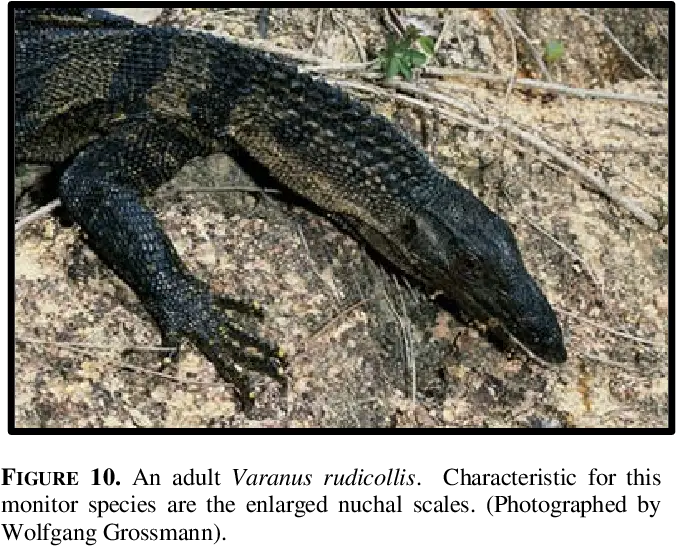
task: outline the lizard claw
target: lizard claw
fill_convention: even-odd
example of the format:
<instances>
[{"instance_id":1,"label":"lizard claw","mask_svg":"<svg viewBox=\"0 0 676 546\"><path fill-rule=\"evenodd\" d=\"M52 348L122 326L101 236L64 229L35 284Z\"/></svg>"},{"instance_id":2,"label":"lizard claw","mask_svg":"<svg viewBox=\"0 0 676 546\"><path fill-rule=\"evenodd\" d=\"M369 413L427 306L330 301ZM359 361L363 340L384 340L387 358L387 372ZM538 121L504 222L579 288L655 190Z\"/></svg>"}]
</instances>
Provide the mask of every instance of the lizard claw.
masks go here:
<instances>
[{"instance_id":1,"label":"lizard claw","mask_svg":"<svg viewBox=\"0 0 676 546\"><path fill-rule=\"evenodd\" d=\"M255 301L227 295L214 294L206 284L186 275L177 284L149 303L148 307L161 329L163 346L176 348L171 357L175 362L178 358L181 338L188 338L216 367L218 374L227 381L232 383L244 408L252 406L255 390L243 366L272 377L286 387L288 383L288 369L285 352L277 345L261 338L244 327L241 320L249 317L260 318L264 315L261 306Z\"/></svg>"}]
</instances>

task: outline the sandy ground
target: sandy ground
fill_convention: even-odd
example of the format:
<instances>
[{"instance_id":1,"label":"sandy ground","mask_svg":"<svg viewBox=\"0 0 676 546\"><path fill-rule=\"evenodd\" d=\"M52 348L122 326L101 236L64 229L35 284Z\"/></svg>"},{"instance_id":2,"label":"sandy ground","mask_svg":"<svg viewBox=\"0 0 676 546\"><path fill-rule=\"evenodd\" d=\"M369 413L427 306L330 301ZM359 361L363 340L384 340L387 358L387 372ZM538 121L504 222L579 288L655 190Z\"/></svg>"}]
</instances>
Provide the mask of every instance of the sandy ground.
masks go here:
<instances>
[{"instance_id":1,"label":"sandy ground","mask_svg":"<svg viewBox=\"0 0 676 546\"><path fill-rule=\"evenodd\" d=\"M265 303L267 313L260 330L290 352L294 380L286 394L269 378L260 378L256 408L248 416L239 411L230 391L207 360L187 344L178 363L161 371L157 353L123 348L159 345L159 333L132 292L87 249L75 228L47 216L18 233L15 254L15 363L16 425L22 427L665 427L667 423L668 265L668 136L666 108L638 103L557 97L470 80L436 82L434 90L479 106L483 112L501 116L556 145L591 170L598 172L615 193L635 202L661 222L656 230L643 225L624 209L583 187L581 177L527 144L509 142L503 131L483 131L459 122L437 124L396 100L367 98L371 105L427 145L437 162L449 175L468 187L512 224L527 264L559 314L570 358L565 364L542 366L519 352L503 350L374 261L365 250L322 217L277 197L238 191L184 192L185 188L266 184L266 180L252 180L227 155L194 160L150 201L189 268L220 291L247 295ZM555 81L637 95L666 95L666 80L632 77L617 63L606 63L613 51L589 21L531 9L536 14L518 20L532 37L535 28L560 37L567 47L564 59L550 70ZM325 15L319 39L315 39L318 10L273 9L268 31L271 43L344 62L359 61L359 45L367 53L382 47L384 32L376 10L337 10ZM486 10L449 10L462 31L451 35L437 54L442 65L511 75L514 68L509 36ZM256 11L234 10L176 10L164 14L164 22L243 37L257 35ZM402 15L438 31L442 19L435 10L408 10ZM525 60L518 65L518 76L529 77L532 67ZM436 124L434 145L424 136ZM519 59L528 57L528 50L517 49Z\"/></svg>"}]
</instances>

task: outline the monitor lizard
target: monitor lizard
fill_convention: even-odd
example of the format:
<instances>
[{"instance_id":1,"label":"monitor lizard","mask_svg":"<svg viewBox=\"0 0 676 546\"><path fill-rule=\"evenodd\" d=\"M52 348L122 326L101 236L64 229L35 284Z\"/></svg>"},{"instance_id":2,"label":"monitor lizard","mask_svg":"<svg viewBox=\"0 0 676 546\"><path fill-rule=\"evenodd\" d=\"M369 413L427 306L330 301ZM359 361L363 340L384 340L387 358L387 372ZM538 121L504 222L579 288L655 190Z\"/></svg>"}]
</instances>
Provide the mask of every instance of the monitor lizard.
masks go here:
<instances>
[{"instance_id":1,"label":"monitor lizard","mask_svg":"<svg viewBox=\"0 0 676 546\"><path fill-rule=\"evenodd\" d=\"M555 364L567 360L562 333L551 305L524 266L512 229L468 190L442 173L400 129L339 89L299 71L295 65L275 55L250 49L205 33L143 26L95 8L23 8L15 10L15 115L14 138L16 163L36 163L62 167L57 190L68 215L82 228L92 249L134 290L159 327L164 345L178 349L182 339L189 338L226 379L234 383L244 401L249 396L250 380L240 364L285 381L289 371L283 350L247 329L237 317L244 313L261 317L260 307L254 302L212 291L209 286L189 273L143 197L168 180L191 158L239 148L268 170L287 189L322 209L331 219L404 274L416 280L431 293L443 294L471 316L505 330L538 356Z\"/></svg>"}]
</instances>

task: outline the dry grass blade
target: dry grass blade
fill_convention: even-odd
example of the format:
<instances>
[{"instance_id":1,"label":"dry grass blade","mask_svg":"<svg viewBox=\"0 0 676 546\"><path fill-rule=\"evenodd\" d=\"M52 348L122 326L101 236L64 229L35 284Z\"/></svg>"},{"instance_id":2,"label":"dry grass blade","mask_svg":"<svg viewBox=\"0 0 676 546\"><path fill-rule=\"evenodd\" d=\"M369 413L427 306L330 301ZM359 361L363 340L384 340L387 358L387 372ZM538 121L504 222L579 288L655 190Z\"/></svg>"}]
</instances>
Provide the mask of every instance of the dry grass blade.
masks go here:
<instances>
[{"instance_id":1,"label":"dry grass blade","mask_svg":"<svg viewBox=\"0 0 676 546\"><path fill-rule=\"evenodd\" d=\"M43 217L47 216L50 212L59 207L61 203L59 199L57 199L52 201L46 205L25 216L15 223L15 234L22 230L25 226Z\"/></svg>"},{"instance_id":2,"label":"dry grass blade","mask_svg":"<svg viewBox=\"0 0 676 546\"><path fill-rule=\"evenodd\" d=\"M634 56L630 53L613 33L603 22L581 8L577 8L577 12L595 23L601 27L605 33L630 61L647 76L654 80L658 80L651 71L636 60Z\"/></svg>"}]
</instances>

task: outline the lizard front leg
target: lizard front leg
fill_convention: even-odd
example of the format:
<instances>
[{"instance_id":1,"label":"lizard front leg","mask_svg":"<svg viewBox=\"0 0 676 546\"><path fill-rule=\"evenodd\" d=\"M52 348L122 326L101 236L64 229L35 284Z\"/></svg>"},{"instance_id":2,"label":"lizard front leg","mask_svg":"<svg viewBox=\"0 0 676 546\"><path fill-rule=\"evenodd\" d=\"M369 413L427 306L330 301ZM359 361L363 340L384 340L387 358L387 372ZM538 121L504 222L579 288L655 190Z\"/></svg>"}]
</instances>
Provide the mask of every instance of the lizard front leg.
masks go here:
<instances>
[{"instance_id":1,"label":"lizard front leg","mask_svg":"<svg viewBox=\"0 0 676 546\"><path fill-rule=\"evenodd\" d=\"M171 177L190 158L208 151L187 133L187 129L171 121L148 118L123 124L114 132L88 145L65 171L59 183L59 190L62 201L73 220L79 224L87 235L89 244L137 294L160 328L164 344L176 348L176 356L182 338L188 338L213 362L221 376L234 383L243 403L249 403L251 394L247 377L235 364L240 363L284 381L284 362L279 348L249 332L237 321L237 313L260 315L260 310L238 298L213 293L207 285L188 272L154 214L142 203L141 196Z\"/></svg>"}]
</instances>

